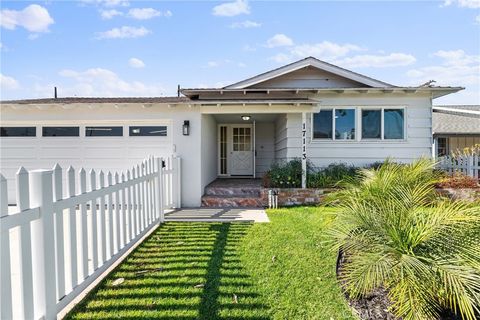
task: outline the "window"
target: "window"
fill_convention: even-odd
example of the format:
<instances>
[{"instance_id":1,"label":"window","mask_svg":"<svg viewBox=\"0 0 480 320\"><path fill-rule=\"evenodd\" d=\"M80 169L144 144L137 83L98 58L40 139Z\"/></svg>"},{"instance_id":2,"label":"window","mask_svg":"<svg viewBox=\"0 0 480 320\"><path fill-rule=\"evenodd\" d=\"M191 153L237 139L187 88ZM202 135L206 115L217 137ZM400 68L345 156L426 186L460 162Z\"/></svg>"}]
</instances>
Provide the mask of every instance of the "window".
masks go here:
<instances>
[{"instance_id":1,"label":"window","mask_svg":"<svg viewBox=\"0 0 480 320\"><path fill-rule=\"evenodd\" d=\"M318 113L314 113L313 124L313 139L332 139L332 110L322 110Z\"/></svg>"},{"instance_id":2,"label":"window","mask_svg":"<svg viewBox=\"0 0 480 320\"><path fill-rule=\"evenodd\" d=\"M167 136L167 127L165 126L130 126L129 129L129 135L132 136Z\"/></svg>"},{"instance_id":3,"label":"window","mask_svg":"<svg viewBox=\"0 0 480 320\"><path fill-rule=\"evenodd\" d=\"M45 137L78 137L79 135L79 127L42 127L42 136Z\"/></svg>"},{"instance_id":4,"label":"window","mask_svg":"<svg viewBox=\"0 0 480 320\"><path fill-rule=\"evenodd\" d=\"M0 136L3 137L35 137L36 135L36 127L0 127Z\"/></svg>"},{"instance_id":5,"label":"window","mask_svg":"<svg viewBox=\"0 0 480 320\"><path fill-rule=\"evenodd\" d=\"M225 126L221 126L220 129L220 174L227 174L227 127Z\"/></svg>"},{"instance_id":6,"label":"window","mask_svg":"<svg viewBox=\"0 0 480 320\"><path fill-rule=\"evenodd\" d=\"M324 139L347 140L355 140L355 109L343 109L322 110L318 113L314 114L313 119L313 139Z\"/></svg>"},{"instance_id":7,"label":"window","mask_svg":"<svg viewBox=\"0 0 480 320\"><path fill-rule=\"evenodd\" d=\"M404 139L404 109L384 109L384 139Z\"/></svg>"},{"instance_id":8,"label":"window","mask_svg":"<svg viewBox=\"0 0 480 320\"><path fill-rule=\"evenodd\" d=\"M355 109L335 109L335 140L355 140Z\"/></svg>"},{"instance_id":9,"label":"window","mask_svg":"<svg viewBox=\"0 0 480 320\"><path fill-rule=\"evenodd\" d=\"M446 156L448 153L448 142L447 138L443 137L439 137L438 139L437 137L437 150L438 156Z\"/></svg>"},{"instance_id":10,"label":"window","mask_svg":"<svg viewBox=\"0 0 480 320\"><path fill-rule=\"evenodd\" d=\"M381 110L362 110L362 139L381 139Z\"/></svg>"},{"instance_id":11,"label":"window","mask_svg":"<svg viewBox=\"0 0 480 320\"><path fill-rule=\"evenodd\" d=\"M106 126L94 127L89 126L85 128L85 135L86 137L95 136L123 136L123 127L121 126L116 126L110 127Z\"/></svg>"},{"instance_id":12,"label":"window","mask_svg":"<svg viewBox=\"0 0 480 320\"><path fill-rule=\"evenodd\" d=\"M249 128L233 128L233 151L251 151L251 129Z\"/></svg>"}]
</instances>

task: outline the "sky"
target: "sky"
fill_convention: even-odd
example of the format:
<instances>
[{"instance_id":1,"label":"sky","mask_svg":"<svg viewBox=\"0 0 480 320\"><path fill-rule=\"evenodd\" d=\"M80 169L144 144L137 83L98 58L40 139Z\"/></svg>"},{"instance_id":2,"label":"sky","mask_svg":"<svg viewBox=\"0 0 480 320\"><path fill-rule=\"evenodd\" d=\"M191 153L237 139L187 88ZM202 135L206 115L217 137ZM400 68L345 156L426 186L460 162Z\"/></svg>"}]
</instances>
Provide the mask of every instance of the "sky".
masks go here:
<instances>
[{"instance_id":1,"label":"sky","mask_svg":"<svg viewBox=\"0 0 480 320\"><path fill-rule=\"evenodd\" d=\"M80 1L1 1L0 70L0 100L53 97L53 86L58 87L58 96L110 97L115 96L175 96L178 88L221 87L303 58L311 56L395 85L413 87L434 79L438 85L466 87L464 91L434 100L434 104L480 104L480 0L391 1L171 1L84 0Z\"/></svg>"}]
</instances>

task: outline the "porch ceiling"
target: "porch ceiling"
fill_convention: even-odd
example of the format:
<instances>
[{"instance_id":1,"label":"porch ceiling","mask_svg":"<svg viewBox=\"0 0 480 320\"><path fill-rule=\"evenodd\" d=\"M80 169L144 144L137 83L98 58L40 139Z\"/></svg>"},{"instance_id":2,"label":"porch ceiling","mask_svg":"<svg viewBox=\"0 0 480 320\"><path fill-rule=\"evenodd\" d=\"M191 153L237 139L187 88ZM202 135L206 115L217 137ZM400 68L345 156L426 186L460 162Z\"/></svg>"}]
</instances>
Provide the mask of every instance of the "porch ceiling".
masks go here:
<instances>
[{"instance_id":1,"label":"porch ceiling","mask_svg":"<svg viewBox=\"0 0 480 320\"><path fill-rule=\"evenodd\" d=\"M271 114L264 114L266 113L259 114L244 112L246 113L230 114L213 114L214 119L219 123L251 123L254 121L257 123L269 123L274 122L279 115L279 113ZM245 121L240 118L244 115L247 115L251 117L249 121Z\"/></svg>"}]
</instances>

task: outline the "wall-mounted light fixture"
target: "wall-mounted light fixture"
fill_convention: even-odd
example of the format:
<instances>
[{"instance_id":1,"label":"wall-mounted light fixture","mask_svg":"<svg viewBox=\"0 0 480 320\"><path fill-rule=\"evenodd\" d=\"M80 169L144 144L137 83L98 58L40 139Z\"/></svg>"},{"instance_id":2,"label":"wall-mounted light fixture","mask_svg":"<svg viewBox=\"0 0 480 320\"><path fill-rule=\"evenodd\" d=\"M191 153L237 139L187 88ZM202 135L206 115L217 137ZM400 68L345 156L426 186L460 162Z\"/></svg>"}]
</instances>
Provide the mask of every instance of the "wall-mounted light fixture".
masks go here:
<instances>
[{"instance_id":1,"label":"wall-mounted light fixture","mask_svg":"<svg viewBox=\"0 0 480 320\"><path fill-rule=\"evenodd\" d=\"M252 118L248 115L242 115L241 118L243 121L247 121L251 119Z\"/></svg>"},{"instance_id":2,"label":"wall-mounted light fixture","mask_svg":"<svg viewBox=\"0 0 480 320\"><path fill-rule=\"evenodd\" d=\"M183 126L182 127L182 131L184 136L188 136L190 132L190 121L188 120L184 120Z\"/></svg>"}]
</instances>

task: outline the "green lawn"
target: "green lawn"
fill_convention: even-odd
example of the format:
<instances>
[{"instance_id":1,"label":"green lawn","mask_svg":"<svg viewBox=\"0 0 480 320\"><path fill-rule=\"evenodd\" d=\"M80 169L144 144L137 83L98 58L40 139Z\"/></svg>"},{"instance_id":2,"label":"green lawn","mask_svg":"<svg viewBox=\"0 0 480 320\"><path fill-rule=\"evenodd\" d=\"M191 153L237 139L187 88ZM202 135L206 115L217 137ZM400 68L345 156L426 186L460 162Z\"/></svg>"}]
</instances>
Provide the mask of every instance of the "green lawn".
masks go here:
<instances>
[{"instance_id":1,"label":"green lawn","mask_svg":"<svg viewBox=\"0 0 480 320\"><path fill-rule=\"evenodd\" d=\"M332 209L318 208L295 208L268 211L272 223L264 224L232 223L208 223L170 222L161 226L139 247L68 316L73 319L174 319L178 320L203 319L354 319L337 285L335 275L335 255L326 251L322 244L324 229L331 219L330 214ZM116 286L111 283L117 278L124 278L124 282Z\"/></svg>"}]
</instances>

